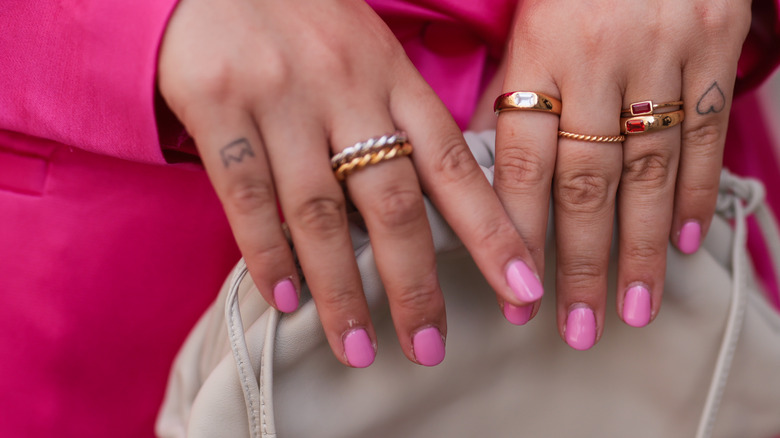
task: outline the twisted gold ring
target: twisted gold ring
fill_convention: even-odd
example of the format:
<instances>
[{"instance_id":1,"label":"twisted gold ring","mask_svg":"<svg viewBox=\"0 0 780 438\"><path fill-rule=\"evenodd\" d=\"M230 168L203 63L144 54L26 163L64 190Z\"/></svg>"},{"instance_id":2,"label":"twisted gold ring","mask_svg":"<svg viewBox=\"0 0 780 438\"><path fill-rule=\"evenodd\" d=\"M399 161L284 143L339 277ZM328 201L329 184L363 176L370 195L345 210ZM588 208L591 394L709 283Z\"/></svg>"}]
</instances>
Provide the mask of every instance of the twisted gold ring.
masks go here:
<instances>
[{"instance_id":1,"label":"twisted gold ring","mask_svg":"<svg viewBox=\"0 0 780 438\"><path fill-rule=\"evenodd\" d=\"M569 132L560 130L558 132L558 136L561 137L575 140L591 142L617 143L625 141L625 135L609 136L602 136L579 134Z\"/></svg>"},{"instance_id":2,"label":"twisted gold ring","mask_svg":"<svg viewBox=\"0 0 780 438\"><path fill-rule=\"evenodd\" d=\"M344 181L348 175L367 166L396 158L411 155L413 148L410 143L402 143L404 144L387 145L380 149L369 152L364 155L354 158L349 161L342 164L334 171L334 173L338 181Z\"/></svg>"},{"instance_id":3,"label":"twisted gold ring","mask_svg":"<svg viewBox=\"0 0 780 438\"><path fill-rule=\"evenodd\" d=\"M375 137L369 139L355 144L334 155L331 159L331 164L334 170L343 164L353 159L383 148L389 146L406 143L407 137L405 132L397 130L392 134Z\"/></svg>"},{"instance_id":4,"label":"twisted gold ring","mask_svg":"<svg viewBox=\"0 0 780 438\"><path fill-rule=\"evenodd\" d=\"M627 117L621 117L620 121L621 125L621 133L626 134L639 134L666 129L681 123L684 119L685 115L684 110L679 110L670 112L643 116Z\"/></svg>"},{"instance_id":5,"label":"twisted gold ring","mask_svg":"<svg viewBox=\"0 0 780 438\"><path fill-rule=\"evenodd\" d=\"M684 102L682 100L678 101L656 104L649 100L647 101L641 101L630 104L628 108L621 109L621 116L645 116L654 114L654 109L677 106L682 107Z\"/></svg>"},{"instance_id":6,"label":"twisted gold ring","mask_svg":"<svg viewBox=\"0 0 780 438\"><path fill-rule=\"evenodd\" d=\"M505 93L497 97L494 103L494 112L498 115L501 111L510 110L523 110L547 112L558 115L561 114L562 105L560 100L545 94L536 92L518 91Z\"/></svg>"}]
</instances>

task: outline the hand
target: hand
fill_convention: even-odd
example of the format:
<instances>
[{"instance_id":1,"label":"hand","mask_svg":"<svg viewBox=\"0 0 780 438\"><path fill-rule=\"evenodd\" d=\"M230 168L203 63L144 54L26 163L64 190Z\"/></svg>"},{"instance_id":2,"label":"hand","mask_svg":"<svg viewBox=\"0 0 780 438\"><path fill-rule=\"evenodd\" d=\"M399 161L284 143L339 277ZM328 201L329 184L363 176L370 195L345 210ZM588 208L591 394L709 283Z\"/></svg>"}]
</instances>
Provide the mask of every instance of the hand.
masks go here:
<instances>
[{"instance_id":1,"label":"hand","mask_svg":"<svg viewBox=\"0 0 780 438\"><path fill-rule=\"evenodd\" d=\"M528 91L545 93L562 101L561 119L550 113L523 111L503 111L498 118L495 190L524 238L538 268L543 270L545 229L551 190L554 204L557 253L557 312L561 336L575 349L589 349L602 335L606 297L608 260L615 216L619 222L617 308L625 323L643 327L655 317L660 307L664 283L667 244L669 238L685 253L695 252L708 228L714 212L728 117L739 54L750 24L750 0L561 1L525 0L520 4L509 49L503 92ZM647 99L657 104L684 100L685 121L679 126L627 136L623 144L590 142L557 137L557 129L581 134L612 136L621 133L620 109ZM656 112L680 109L659 107Z\"/></svg>"},{"instance_id":2,"label":"hand","mask_svg":"<svg viewBox=\"0 0 780 438\"><path fill-rule=\"evenodd\" d=\"M364 1L290 0L281 2L265 0L182 0L168 26L161 49L158 80L163 97L194 138L210 178L221 200L254 282L267 301L284 313L297 309L300 282L278 218L277 196L332 350L341 362L356 367L368 366L374 359L376 340L348 233L344 191L334 176L329 157L359 141L400 130L406 131L415 151L411 155L371 165L346 177L347 194L365 219L402 348L409 359L423 365L435 365L443 359L446 324L444 300L437 279L432 239L423 204L422 187L468 248L510 316L516 307L539 298L541 286L523 242L469 151L451 116L410 62L392 33Z\"/></svg>"}]
</instances>

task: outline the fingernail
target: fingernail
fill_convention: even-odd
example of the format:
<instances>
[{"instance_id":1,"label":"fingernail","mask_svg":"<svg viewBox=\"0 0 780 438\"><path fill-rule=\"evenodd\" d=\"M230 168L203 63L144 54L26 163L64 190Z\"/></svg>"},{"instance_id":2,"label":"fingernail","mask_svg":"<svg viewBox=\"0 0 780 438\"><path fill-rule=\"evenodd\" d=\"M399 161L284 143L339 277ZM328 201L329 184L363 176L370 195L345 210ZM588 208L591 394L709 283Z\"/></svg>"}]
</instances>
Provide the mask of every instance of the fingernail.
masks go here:
<instances>
[{"instance_id":1,"label":"fingernail","mask_svg":"<svg viewBox=\"0 0 780 438\"><path fill-rule=\"evenodd\" d=\"M445 354L445 348L444 341L441 334L437 328L433 327L429 327L419 331L414 335L412 340L414 355L418 363L425 366L433 366L437 365L443 361Z\"/></svg>"},{"instance_id":2,"label":"fingernail","mask_svg":"<svg viewBox=\"0 0 780 438\"><path fill-rule=\"evenodd\" d=\"M517 260L510 263L506 272L506 280L510 288L514 292L518 299L526 303L530 303L536 301L542 297L544 292L543 287L539 279L529 267L523 261Z\"/></svg>"},{"instance_id":3,"label":"fingernail","mask_svg":"<svg viewBox=\"0 0 780 438\"><path fill-rule=\"evenodd\" d=\"M623 320L629 325L635 327L644 327L650 322L651 312L651 297L649 291L643 285L637 285L629 288L626 292L623 303Z\"/></svg>"},{"instance_id":4,"label":"fingernail","mask_svg":"<svg viewBox=\"0 0 780 438\"><path fill-rule=\"evenodd\" d=\"M681 251L686 254L691 254L697 251L701 242L701 225L695 221L689 221L684 224L681 229L679 235L678 246Z\"/></svg>"},{"instance_id":5,"label":"fingernail","mask_svg":"<svg viewBox=\"0 0 780 438\"><path fill-rule=\"evenodd\" d=\"M297 292L291 280L289 279L285 279L275 285L273 291L274 300L278 309L282 312L287 313L294 312L298 307L299 301Z\"/></svg>"},{"instance_id":6,"label":"fingernail","mask_svg":"<svg viewBox=\"0 0 780 438\"><path fill-rule=\"evenodd\" d=\"M343 344L346 358L348 363L352 366L358 368L365 368L372 364L375 358L375 351L374 346L366 330L362 328L358 328L350 331L343 336Z\"/></svg>"},{"instance_id":7,"label":"fingernail","mask_svg":"<svg viewBox=\"0 0 780 438\"><path fill-rule=\"evenodd\" d=\"M571 309L568 315L565 332L565 338L568 345L577 350L588 350L595 344L596 336L596 325L595 316L593 310L583 305L579 305Z\"/></svg>"},{"instance_id":8,"label":"fingernail","mask_svg":"<svg viewBox=\"0 0 780 438\"><path fill-rule=\"evenodd\" d=\"M533 309L533 305L520 306L516 306L510 303L506 302L503 308L503 313L506 319L511 323L515 325L523 325L527 323L530 319Z\"/></svg>"}]
</instances>

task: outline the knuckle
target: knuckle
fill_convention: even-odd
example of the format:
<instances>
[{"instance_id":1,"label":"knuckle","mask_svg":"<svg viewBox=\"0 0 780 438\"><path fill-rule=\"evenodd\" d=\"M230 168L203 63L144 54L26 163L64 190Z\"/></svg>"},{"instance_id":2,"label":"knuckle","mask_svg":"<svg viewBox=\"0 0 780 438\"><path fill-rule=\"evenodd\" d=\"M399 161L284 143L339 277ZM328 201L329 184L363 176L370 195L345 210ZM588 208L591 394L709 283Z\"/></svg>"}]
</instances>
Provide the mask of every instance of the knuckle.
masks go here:
<instances>
[{"instance_id":1,"label":"knuckle","mask_svg":"<svg viewBox=\"0 0 780 438\"><path fill-rule=\"evenodd\" d=\"M318 308L321 306L323 310L338 315L345 315L354 314L354 310L360 307L359 299L362 297L362 293L354 289L342 287L333 287L320 291L320 293L312 292L316 294L314 298L317 303Z\"/></svg>"},{"instance_id":2,"label":"knuckle","mask_svg":"<svg viewBox=\"0 0 780 438\"><path fill-rule=\"evenodd\" d=\"M496 185L502 188L517 189L526 190L530 188L537 188L546 183L547 173L541 158L536 153L516 148L508 148L500 157L496 167L495 180Z\"/></svg>"},{"instance_id":3,"label":"knuckle","mask_svg":"<svg viewBox=\"0 0 780 438\"><path fill-rule=\"evenodd\" d=\"M276 201L276 196L272 186L269 182L249 180L237 183L231 186L227 189L223 199L234 211L240 215L249 215L257 212L262 209L274 205Z\"/></svg>"},{"instance_id":4,"label":"knuckle","mask_svg":"<svg viewBox=\"0 0 780 438\"><path fill-rule=\"evenodd\" d=\"M713 151L718 150L720 145L725 141L725 134L720 122L708 116L709 120L693 126L689 126L683 130L682 137L682 141L685 149L694 153L699 153L710 150Z\"/></svg>"},{"instance_id":5,"label":"knuckle","mask_svg":"<svg viewBox=\"0 0 780 438\"><path fill-rule=\"evenodd\" d=\"M628 182L639 182L651 185L655 189L661 188L667 184L672 173L670 168L672 160L672 152L668 150L656 150L656 151L644 154L640 156L627 159L624 163L622 179Z\"/></svg>"},{"instance_id":6,"label":"knuckle","mask_svg":"<svg viewBox=\"0 0 780 438\"><path fill-rule=\"evenodd\" d=\"M422 217L425 211L421 194L417 191L396 186L390 186L383 191L377 199L374 208L377 219L382 226L388 228L395 228L399 227L403 228L419 224Z\"/></svg>"},{"instance_id":7,"label":"knuckle","mask_svg":"<svg viewBox=\"0 0 780 438\"><path fill-rule=\"evenodd\" d=\"M571 175L561 175L555 189L556 198L561 206L565 209L573 213L580 212L584 212L588 213L602 210L607 206L609 199L610 184L606 177L597 172L582 172Z\"/></svg>"},{"instance_id":8,"label":"knuckle","mask_svg":"<svg viewBox=\"0 0 780 438\"><path fill-rule=\"evenodd\" d=\"M427 280L422 284L407 286L396 292L393 297L396 306L403 312L418 313L422 310L439 308L442 303L441 295L437 291L435 275L432 280Z\"/></svg>"},{"instance_id":9,"label":"knuckle","mask_svg":"<svg viewBox=\"0 0 780 438\"><path fill-rule=\"evenodd\" d=\"M280 267L286 263L290 256L290 248L285 239L273 239L272 241L262 242L254 248L243 252L244 257L252 262L252 266L257 266L267 271L275 266Z\"/></svg>"},{"instance_id":10,"label":"knuckle","mask_svg":"<svg viewBox=\"0 0 780 438\"><path fill-rule=\"evenodd\" d=\"M570 285L589 287L599 282L606 273L605 268L595 260L583 257L579 257L560 264L559 268L560 274Z\"/></svg>"},{"instance_id":11,"label":"knuckle","mask_svg":"<svg viewBox=\"0 0 780 438\"><path fill-rule=\"evenodd\" d=\"M501 243L505 243L509 241L509 237L517 236L517 231L513 224L509 221L498 218L480 224L476 231L477 242L482 242L486 245L490 245L492 242Z\"/></svg>"},{"instance_id":12,"label":"knuckle","mask_svg":"<svg viewBox=\"0 0 780 438\"><path fill-rule=\"evenodd\" d=\"M708 203L714 204L719 188L719 179L717 178L704 178L693 180L687 180L680 182L680 187L681 195L690 200L697 203L701 200L711 200Z\"/></svg>"},{"instance_id":13,"label":"knuckle","mask_svg":"<svg viewBox=\"0 0 780 438\"><path fill-rule=\"evenodd\" d=\"M666 250L665 245L654 244L650 242L633 241L626 250L624 256L632 260L639 261L650 261L658 259L665 256L665 252Z\"/></svg>"},{"instance_id":14,"label":"knuckle","mask_svg":"<svg viewBox=\"0 0 780 438\"><path fill-rule=\"evenodd\" d=\"M314 233L326 237L336 236L342 232L346 232L347 218L346 220L345 204L343 199L324 196L316 196L304 200L295 210L295 215L289 219L294 220L297 225L306 232Z\"/></svg>"},{"instance_id":15,"label":"knuckle","mask_svg":"<svg viewBox=\"0 0 780 438\"><path fill-rule=\"evenodd\" d=\"M434 172L442 177L448 182L459 182L477 173L482 174L478 169L478 166L470 150L461 136L453 136L444 141L438 151L433 157L434 167Z\"/></svg>"}]
</instances>

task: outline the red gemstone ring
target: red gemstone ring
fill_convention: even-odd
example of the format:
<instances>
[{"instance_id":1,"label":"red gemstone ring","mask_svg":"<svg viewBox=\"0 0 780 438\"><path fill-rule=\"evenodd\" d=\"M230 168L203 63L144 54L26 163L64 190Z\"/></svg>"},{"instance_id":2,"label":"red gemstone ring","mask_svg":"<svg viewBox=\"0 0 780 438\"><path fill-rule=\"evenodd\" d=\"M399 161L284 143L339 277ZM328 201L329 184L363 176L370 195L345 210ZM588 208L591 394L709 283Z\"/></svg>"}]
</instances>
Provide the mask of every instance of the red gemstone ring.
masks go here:
<instances>
[{"instance_id":1,"label":"red gemstone ring","mask_svg":"<svg viewBox=\"0 0 780 438\"><path fill-rule=\"evenodd\" d=\"M629 107L621 110L621 116L642 116L653 115L655 109L660 108L679 106L683 107L683 101L677 101L658 104L655 104L651 101L642 101L630 104Z\"/></svg>"},{"instance_id":2,"label":"red gemstone ring","mask_svg":"<svg viewBox=\"0 0 780 438\"><path fill-rule=\"evenodd\" d=\"M665 113L628 117L621 117L620 121L622 134L639 134L666 129L679 124L683 121L685 116L683 109Z\"/></svg>"}]
</instances>

